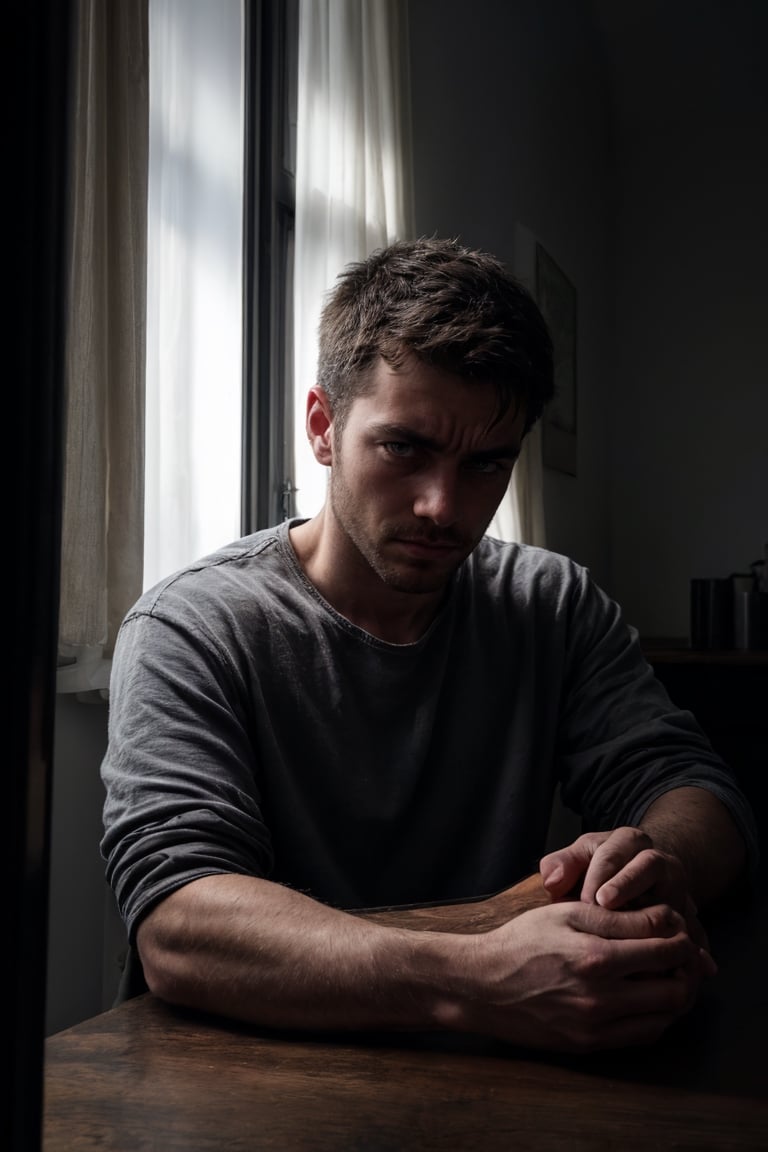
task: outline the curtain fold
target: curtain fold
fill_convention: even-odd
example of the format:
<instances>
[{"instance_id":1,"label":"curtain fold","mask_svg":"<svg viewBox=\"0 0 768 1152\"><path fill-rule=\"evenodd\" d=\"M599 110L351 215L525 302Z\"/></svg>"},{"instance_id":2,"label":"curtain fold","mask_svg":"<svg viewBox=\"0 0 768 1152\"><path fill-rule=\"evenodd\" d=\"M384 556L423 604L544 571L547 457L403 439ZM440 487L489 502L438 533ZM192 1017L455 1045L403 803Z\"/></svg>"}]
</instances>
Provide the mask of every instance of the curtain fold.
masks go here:
<instances>
[{"instance_id":1,"label":"curtain fold","mask_svg":"<svg viewBox=\"0 0 768 1152\"><path fill-rule=\"evenodd\" d=\"M323 298L344 266L395 240L414 238L406 9L403 0L300 0L296 185L296 232L294 293L295 371L295 461L298 515L309 516L318 511L325 497L326 474L309 452L304 427L306 392L315 381L318 324Z\"/></svg>"},{"instance_id":2,"label":"curtain fold","mask_svg":"<svg viewBox=\"0 0 768 1152\"><path fill-rule=\"evenodd\" d=\"M60 654L59 691L84 691L107 688L110 655L122 617L141 591L143 524L143 481L147 167L148 149L148 0L125 0L119 4L80 0L78 7L75 82L75 113L71 144L69 316L66 355L67 380L59 640Z\"/></svg>"},{"instance_id":3,"label":"curtain fold","mask_svg":"<svg viewBox=\"0 0 768 1152\"><path fill-rule=\"evenodd\" d=\"M315 515L323 503L327 478L308 448L304 426L306 394L316 376L317 330L323 298L344 266L393 241L415 237L406 4L401 0L300 0L294 313L295 350L294 437L296 513L303 516ZM498 538L545 546L540 426L536 426L528 435L507 492L488 530ZM532 259L536 240L522 225L516 226L513 272L535 290Z\"/></svg>"}]
</instances>

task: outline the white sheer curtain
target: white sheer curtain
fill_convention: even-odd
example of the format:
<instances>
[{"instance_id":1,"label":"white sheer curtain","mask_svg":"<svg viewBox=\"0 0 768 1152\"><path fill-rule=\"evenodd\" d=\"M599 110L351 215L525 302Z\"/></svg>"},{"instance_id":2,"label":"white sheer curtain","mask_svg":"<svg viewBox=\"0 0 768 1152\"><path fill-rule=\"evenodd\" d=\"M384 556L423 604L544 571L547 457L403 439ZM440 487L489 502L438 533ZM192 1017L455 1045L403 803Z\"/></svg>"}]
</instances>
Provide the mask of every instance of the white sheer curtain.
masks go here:
<instances>
[{"instance_id":1,"label":"white sheer curtain","mask_svg":"<svg viewBox=\"0 0 768 1152\"><path fill-rule=\"evenodd\" d=\"M242 398L242 190L243 170L242 53L242 0L150 0L150 125L146 463L144 587L240 535L241 418Z\"/></svg>"},{"instance_id":2,"label":"white sheer curtain","mask_svg":"<svg viewBox=\"0 0 768 1152\"><path fill-rule=\"evenodd\" d=\"M107 690L109 658L122 617L141 591L142 537L148 83L147 0L127 0L119 4L105 4L98 0L81 0L77 5L74 114L71 142L69 313L66 354L67 389L57 691L84 693Z\"/></svg>"},{"instance_id":3,"label":"white sheer curtain","mask_svg":"<svg viewBox=\"0 0 768 1152\"><path fill-rule=\"evenodd\" d=\"M294 319L295 343L295 461L298 515L312 516L323 504L327 474L311 457L304 430L306 392L315 380L318 319L324 295L346 263L366 257L375 248L413 236L409 96L405 7L402 0L300 0Z\"/></svg>"},{"instance_id":4,"label":"white sheer curtain","mask_svg":"<svg viewBox=\"0 0 768 1152\"><path fill-rule=\"evenodd\" d=\"M298 515L310 516L320 509L325 495L326 471L316 464L307 444L304 428L305 396L315 378L318 322L323 298L346 263L366 257L374 248L414 236L406 7L401 0L300 0L298 123L296 182L296 241L294 307L295 355L295 463ZM502 539L545 545L540 427L529 433L508 490L488 532ZM513 273L535 290L534 236L520 224L516 229Z\"/></svg>"}]
</instances>

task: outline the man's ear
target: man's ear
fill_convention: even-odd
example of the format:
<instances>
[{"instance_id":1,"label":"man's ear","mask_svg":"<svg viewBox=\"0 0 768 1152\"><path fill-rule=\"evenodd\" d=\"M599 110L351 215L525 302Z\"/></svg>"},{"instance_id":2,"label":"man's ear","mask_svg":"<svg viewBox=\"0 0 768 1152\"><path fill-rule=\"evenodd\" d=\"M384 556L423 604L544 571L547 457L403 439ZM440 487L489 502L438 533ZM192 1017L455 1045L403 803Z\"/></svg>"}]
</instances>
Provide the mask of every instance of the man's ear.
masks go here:
<instances>
[{"instance_id":1,"label":"man's ear","mask_svg":"<svg viewBox=\"0 0 768 1152\"><path fill-rule=\"evenodd\" d=\"M332 466L332 416L330 403L326 393L322 387L316 385L310 388L307 396L306 429L310 445L318 462L326 466Z\"/></svg>"}]
</instances>

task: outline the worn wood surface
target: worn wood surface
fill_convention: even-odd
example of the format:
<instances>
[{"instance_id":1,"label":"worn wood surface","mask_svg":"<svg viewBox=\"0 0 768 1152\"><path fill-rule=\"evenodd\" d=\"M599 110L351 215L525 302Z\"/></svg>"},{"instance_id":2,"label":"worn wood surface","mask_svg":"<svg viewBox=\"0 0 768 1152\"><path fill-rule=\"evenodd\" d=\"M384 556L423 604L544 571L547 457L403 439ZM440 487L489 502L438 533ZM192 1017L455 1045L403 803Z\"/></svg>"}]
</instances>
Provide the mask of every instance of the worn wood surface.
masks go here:
<instances>
[{"instance_id":1,"label":"worn wood surface","mask_svg":"<svg viewBox=\"0 0 768 1152\"><path fill-rule=\"evenodd\" d=\"M471 934L487 931L512 919L523 912L549 903L550 899L542 884L540 876L536 873L508 889L480 900L466 901L436 905L423 905L359 911L355 914L387 926L404 927L411 929Z\"/></svg>"},{"instance_id":2,"label":"worn wood surface","mask_svg":"<svg viewBox=\"0 0 768 1152\"><path fill-rule=\"evenodd\" d=\"M713 940L722 970L694 1011L652 1048L583 1058L545 1056L515 1049L484 1038L446 1035L321 1035L273 1033L170 1008L148 994L51 1038L47 1044L45 1152L174 1152L332 1150L375 1152L445 1149L519 1150L680 1149L720 1151L768 1149L768 1065L763 1053L768 1021L764 976L768 931L764 914L752 913L722 923ZM401 909L399 922L441 931L462 907L449 904L438 909ZM505 899L519 911L542 902L542 890L531 880L524 892L512 890ZM500 913L499 900L493 909L476 908L476 925Z\"/></svg>"}]
</instances>

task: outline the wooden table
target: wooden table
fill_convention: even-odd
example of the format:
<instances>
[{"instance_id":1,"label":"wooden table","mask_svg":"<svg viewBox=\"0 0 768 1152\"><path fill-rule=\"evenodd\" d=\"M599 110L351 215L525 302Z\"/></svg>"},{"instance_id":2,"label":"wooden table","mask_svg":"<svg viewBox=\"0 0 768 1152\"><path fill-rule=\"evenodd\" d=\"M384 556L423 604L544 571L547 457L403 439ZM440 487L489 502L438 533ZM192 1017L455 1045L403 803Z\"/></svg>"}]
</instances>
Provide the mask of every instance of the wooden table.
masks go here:
<instances>
[{"instance_id":1,"label":"wooden table","mask_svg":"<svg viewBox=\"0 0 768 1152\"><path fill-rule=\"evenodd\" d=\"M721 969L694 1011L653 1047L578 1058L539 1055L483 1038L448 1035L319 1035L279 1034L174 1009L148 994L48 1039L46 1056L44 1152L149 1152L250 1152L254 1149L383 1152L442 1149L504 1150L685 1149L695 1150L768 1149L768 997L766 987L768 920L763 909L754 908L711 925L713 948ZM429 910L390 913L391 920L444 930L452 913L467 913L459 905L431 923ZM504 897L510 916L542 900L536 880ZM474 931L484 928L484 902L477 904Z\"/></svg>"}]
</instances>

